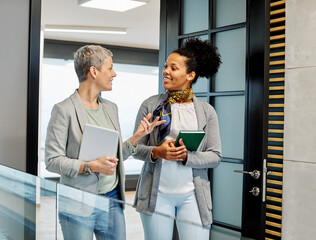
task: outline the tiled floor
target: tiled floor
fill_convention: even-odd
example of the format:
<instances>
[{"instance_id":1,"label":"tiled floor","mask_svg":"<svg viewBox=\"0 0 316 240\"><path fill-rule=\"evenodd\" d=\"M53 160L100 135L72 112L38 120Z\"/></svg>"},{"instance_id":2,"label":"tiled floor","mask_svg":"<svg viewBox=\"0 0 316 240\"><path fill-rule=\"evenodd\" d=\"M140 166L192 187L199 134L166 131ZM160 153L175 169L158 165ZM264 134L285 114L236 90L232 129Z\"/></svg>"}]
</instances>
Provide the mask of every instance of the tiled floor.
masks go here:
<instances>
[{"instance_id":1,"label":"tiled floor","mask_svg":"<svg viewBox=\"0 0 316 240\"><path fill-rule=\"evenodd\" d=\"M143 230L139 213L134 208L130 206L126 206L125 211L126 226L127 236L127 240L143 240L144 238L143 234ZM126 192L126 203L131 204L133 203L134 199L135 192Z\"/></svg>"}]
</instances>

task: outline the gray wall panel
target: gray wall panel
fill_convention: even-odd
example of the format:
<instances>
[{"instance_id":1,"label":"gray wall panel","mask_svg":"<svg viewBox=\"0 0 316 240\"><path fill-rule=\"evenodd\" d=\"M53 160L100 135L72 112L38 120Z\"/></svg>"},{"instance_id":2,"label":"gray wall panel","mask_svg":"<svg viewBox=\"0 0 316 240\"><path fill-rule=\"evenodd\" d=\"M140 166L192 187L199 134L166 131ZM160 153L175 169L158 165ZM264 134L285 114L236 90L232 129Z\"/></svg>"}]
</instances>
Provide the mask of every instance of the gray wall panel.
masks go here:
<instances>
[{"instance_id":1,"label":"gray wall panel","mask_svg":"<svg viewBox=\"0 0 316 240\"><path fill-rule=\"evenodd\" d=\"M315 173L316 169L316 155L315 151L316 143L316 123L315 98L316 84L315 78L316 70L316 49L315 45L316 33L315 35L316 27L315 19L316 13L316 2L313 0L286 0L286 30L285 83L284 152L283 189L283 200L282 207L283 211L282 222L282 239L288 240L295 239L315 239L316 231L316 208L315 204L316 196L316 177Z\"/></svg>"},{"instance_id":2,"label":"gray wall panel","mask_svg":"<svg viewBox=\"0 0 316 240\"><path fill-rule=\"evenodd\" d=\"M20 170L25 171L26 167L27 115L27 93L28 71L29 28L29 0L0 0L0 51L1 55L0 64L1 88L0 101L0 163Z\"/></svg>"}]
</instances>

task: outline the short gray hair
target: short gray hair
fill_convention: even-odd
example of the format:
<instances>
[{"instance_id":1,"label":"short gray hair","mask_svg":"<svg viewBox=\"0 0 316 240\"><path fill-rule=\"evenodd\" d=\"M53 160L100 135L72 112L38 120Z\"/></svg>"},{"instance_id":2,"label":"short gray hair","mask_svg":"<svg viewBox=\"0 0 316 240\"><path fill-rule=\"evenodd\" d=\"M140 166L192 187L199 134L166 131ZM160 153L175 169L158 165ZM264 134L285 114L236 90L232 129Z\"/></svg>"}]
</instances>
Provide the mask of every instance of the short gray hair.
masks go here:
<instances>
[{"instance_id":1,"label":"short gray hair","mask_svg":"<svg viewBox=\"0 0 316 240\"><path fill-rule=\"evenodd\" d=\"M78 49L74 55L74 64L75 70L79 80L79 82L83 82L86 78L91 66L95 66L99 71L105 59L109 58L107 57L112 57L113 55L111 51L98 45L87 45Z\"/></svg>"}]
</instances>

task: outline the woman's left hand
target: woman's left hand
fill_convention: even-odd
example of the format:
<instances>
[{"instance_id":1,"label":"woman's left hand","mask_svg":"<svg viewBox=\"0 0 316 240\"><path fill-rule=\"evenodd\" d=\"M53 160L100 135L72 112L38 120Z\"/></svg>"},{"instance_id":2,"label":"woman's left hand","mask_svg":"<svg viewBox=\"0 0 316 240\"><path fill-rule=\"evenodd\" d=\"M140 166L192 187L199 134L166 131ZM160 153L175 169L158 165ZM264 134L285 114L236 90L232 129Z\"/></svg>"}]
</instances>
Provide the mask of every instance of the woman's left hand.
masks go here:
<instances>
[{"instance_id":1,"label":"woman's left hand","mask_svg":"<svg viewBox=\"0 0 316 240\"><path fill-rule=\"evenodd\" d=\"M185 152L181 154L183 155L180 156L180 158L184 164L187 160L187 152L186 148L185 148ZM184 146L185 147L182 137L181 139L180 137L179 144L180 146ZM175 148L176 148L174 145L174 143L171 143L170 145Z\"/></svg>"},{"instance_id":2,"label":"woman's left hand","mask_svg":"<svg viewBox=\"0 0 316 240\"><path fill-rule=\"evenodd\" d=\"M153 122L149 122L150 119L152 115L151 113L148 113L146 117L143 118L143 119L138 127L137 131L135 133L130 139L130 143L134 146L136 146L140 139L148 134L150 134L156 126L158 126L165 122L165 120L160 120L159 122L159 117L157 116L154 120Z\"/></svg>"}]
</instances>

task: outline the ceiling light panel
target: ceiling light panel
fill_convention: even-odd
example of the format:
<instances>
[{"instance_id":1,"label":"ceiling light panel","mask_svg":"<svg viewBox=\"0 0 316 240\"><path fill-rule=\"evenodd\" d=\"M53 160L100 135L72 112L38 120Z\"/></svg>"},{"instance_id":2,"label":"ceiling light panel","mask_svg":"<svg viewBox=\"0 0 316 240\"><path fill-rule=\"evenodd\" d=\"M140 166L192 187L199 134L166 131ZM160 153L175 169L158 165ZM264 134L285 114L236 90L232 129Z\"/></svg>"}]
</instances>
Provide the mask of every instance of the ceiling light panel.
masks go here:
<instances>
[{"instance_id":1,"label":"ceiling light panel","mask_svg":"<svg viewBox=\"0 0 316 240\"><path fill-rule=\"evenodd\" d=\"M88 7L93 8L102 9L106 10L123 12L134 8L139 7L147 3L149 1L143 0L137 0L139 1L133 0L78 0L78 4L84 7Z\"/></svg>"},{"instance_id":2,"label":"ceiling light panel","mask_svg":"<svg viewBox=\"0 0 316 240\"><path fill-rule=\"evenodd\" d=\"M73 33L87 33L106 34L127 34L126 28L118 28L102 27L98 27L80 26L76 26L56 25L45 25L45 27L44 31L47 32L54 32Z\"/></svg>"}]
</instances>

